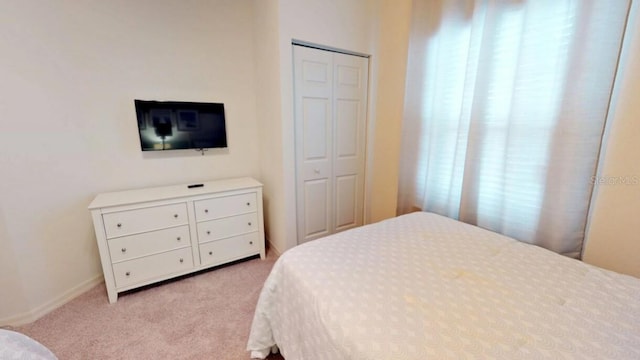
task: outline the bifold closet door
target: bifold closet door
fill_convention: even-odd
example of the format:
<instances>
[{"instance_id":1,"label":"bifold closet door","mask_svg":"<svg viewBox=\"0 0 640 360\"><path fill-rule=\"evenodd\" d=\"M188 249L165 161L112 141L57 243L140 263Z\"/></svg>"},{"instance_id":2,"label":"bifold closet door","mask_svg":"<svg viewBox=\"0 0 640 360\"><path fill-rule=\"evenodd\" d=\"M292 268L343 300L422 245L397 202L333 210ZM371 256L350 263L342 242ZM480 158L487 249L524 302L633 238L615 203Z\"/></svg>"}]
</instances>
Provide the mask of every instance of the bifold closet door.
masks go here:
<instances>
[{"instance_id":1,"label":"bifold closet door","mask_svg":"<svg viewBox=\"0 0 640 360\"><path fill-rule=\"evenodd\" d=\"M362 225L364 205L364 179L368 62L368 58L294 45L294 72L297 216L298 244L340 231Z\"/></svg>"}]
</instances>

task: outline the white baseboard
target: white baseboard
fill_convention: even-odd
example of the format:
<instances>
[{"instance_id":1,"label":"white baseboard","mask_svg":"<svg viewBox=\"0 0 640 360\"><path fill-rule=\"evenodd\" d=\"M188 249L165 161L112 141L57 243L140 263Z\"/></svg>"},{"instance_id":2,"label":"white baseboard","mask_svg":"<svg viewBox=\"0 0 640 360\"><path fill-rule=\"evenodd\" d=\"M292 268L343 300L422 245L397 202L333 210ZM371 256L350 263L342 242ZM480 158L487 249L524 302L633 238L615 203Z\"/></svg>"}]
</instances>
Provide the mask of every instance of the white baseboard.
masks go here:
<instances>
[{"instance_id":1,"label":"white baseboard","mask_svg":"<svg viewBox=\"0 0 640 360\"><path fill-rule=\"evenodd\" d=\"M101 273L70 289L56 298L29 311L0 319L0 326L17 326L33 322L43 316L68 302L100 283L104 281Z\"/></svg>"}]
</instances>

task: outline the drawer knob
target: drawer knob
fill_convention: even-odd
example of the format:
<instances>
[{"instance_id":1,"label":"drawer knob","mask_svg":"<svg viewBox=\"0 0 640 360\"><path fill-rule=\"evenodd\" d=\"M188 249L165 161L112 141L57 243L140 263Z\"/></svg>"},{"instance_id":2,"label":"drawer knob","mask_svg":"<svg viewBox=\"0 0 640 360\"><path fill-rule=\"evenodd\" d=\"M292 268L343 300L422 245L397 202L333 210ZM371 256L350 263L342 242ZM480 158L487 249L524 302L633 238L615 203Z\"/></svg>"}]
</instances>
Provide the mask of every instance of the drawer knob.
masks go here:
<instances>
[{"instance_id":1,"label":"drawer knob","mask_svg":"<svg viewBox=\"0 0 640 360\"><path fill-rule=\"evenodd\" d=\"M209 212L208 209L205 209L204 212L207 213Z\"/></svg>"},{"instance_id":2,"label":"drawer knob","mask_svg":"<svg viewBox=\"0 0 640 360\"><path fill-rule=\"evenodd\" d=\"M126 248L122 248L121 251L123 253L125 253L127 249Z\"/></svg>"},{"instance_id":3,"label":"drawer knob","mask_svg":"<svg viewBox=\"0 0 640 360\"><path fill-rule=\"evenodd\" d=\"M213 252L211 251L209 251L209 255L213 255Z\"/></svg>"},{"instance_id":4,"label":"drawer knob","mask_svg":"<svg viewBox=\"0 0 640 360\"><path fill-rule=\"evenodd\" d=\"M253 241L250 241L249 244L252 245L253 245Z\"/></svg>"},{"instance_id":5,"label":"drawer knob","mask_svg":"<svg viewBox=\"0 0 640 360\"><path fill-rule=\"evenodd\" d=\"M248 226L251 226L253 224L250 222L248 222Z\"/></svg>"},{"instance_id":6,"label":"drawer knob","mask_svg":"<svg viewBox=\"0 0 640 360\"><path fill-rule=\"evenodd\" d=\"M181 237L179 235L177 238L177 241L181 241Z\"/></svg>"},{"instance_id":7,"label":"drawer knob","mask_svg":"<svg viewBox=\"0 0 640 360\"><path fill-rule=\"evenodd\" d=\"M178 218L178 214L174 214L174 218Z\"/></svg>"},{"instance_id":8,"label":"drawer knob","mask_svg":"<svg viewBox=\"0 0 640 360\"><path fill-rule=\"evenodd\" d=\"M183 263L184 262L183 258L181 258L179 259L180 263Z\"/></svg>"},{"instance_id":9,"label":"drawer knob","mask_svg":"<svg viewBox=\"0 0 640 360\"><path fill-rule=\"evenodd\" d=\"M127 277L130 276L130 272L128 270L125 274Z\"/></svg>"},{"instance_id":10,"label":"drawer knob","mask_svg":"<svg viewBox=\"0 0 640 360\"><path fill-rule=\"evenodd\" d=\"M247 202L246 205L249 206L250 206L250 202Z\"/></svg>"},{"instance_id":11,"label":"drawer knob","mask_svg":"<svg viewBox=\"0 0 640 360\"><path fill-rule=\"evenodd\" d=\"M210 235L210 231L208 230L206 231L207 235Z\"/></svg>"},{"instance_id":12,"label":"drawer knob","mask_svg":"<svg viewBox=\"0 0 640 360\"><path fill-rule=\"evenodd\" d=\"M122 224L121 223L117 223L117 227L120 228L122 227Z\"/></svg>"}]
</instances>

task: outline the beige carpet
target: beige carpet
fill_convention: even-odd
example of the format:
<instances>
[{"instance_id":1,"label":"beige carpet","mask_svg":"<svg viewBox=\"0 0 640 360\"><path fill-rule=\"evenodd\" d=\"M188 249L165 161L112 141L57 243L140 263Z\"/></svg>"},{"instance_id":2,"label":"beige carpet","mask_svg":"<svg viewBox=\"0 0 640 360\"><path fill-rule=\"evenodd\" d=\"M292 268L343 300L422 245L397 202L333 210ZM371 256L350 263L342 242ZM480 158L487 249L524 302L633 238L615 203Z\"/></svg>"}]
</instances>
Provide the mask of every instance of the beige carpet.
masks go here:
<instances>
[{"instance_id":1,"label":"beige carpet","mask_svg":"<svg viewBox=\"0 0 640 360\"><path fill-rule=\"evenodd\" d=\"M276 259L275 255L269 254L264 261L256 258L202 273L185 277L121 295L115 304L109 304L103 283L99 285L33 323L13 329L32 337L53 351L60 360L73 359L218 359L222 360L249 359L249 354L245 349L253 314L261 288ZM283 359L277 354L268 359Z\"/></svg>"}]
</instances>

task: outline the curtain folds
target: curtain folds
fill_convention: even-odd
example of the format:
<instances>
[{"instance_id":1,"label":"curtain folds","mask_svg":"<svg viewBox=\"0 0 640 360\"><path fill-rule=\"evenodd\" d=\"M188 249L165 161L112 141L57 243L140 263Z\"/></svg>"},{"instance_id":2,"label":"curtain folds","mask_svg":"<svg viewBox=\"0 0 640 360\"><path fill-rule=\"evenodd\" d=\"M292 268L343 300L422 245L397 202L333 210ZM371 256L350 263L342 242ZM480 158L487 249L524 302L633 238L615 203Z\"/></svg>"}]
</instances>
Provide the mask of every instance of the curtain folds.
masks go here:
<instances>
[{"instance_id":1,"label":"curtain folds","mask_svg":"<svg viewBox=\"0 0 640 360\"><path fill-rule=\"evenodd\" d=\"M415 0L407 77L398 213L404 213L420 209L459 219L573 257L580 257L587 215L603 130L608 108L630 1L621 0Z\"/></svg>"}]
</instances>

